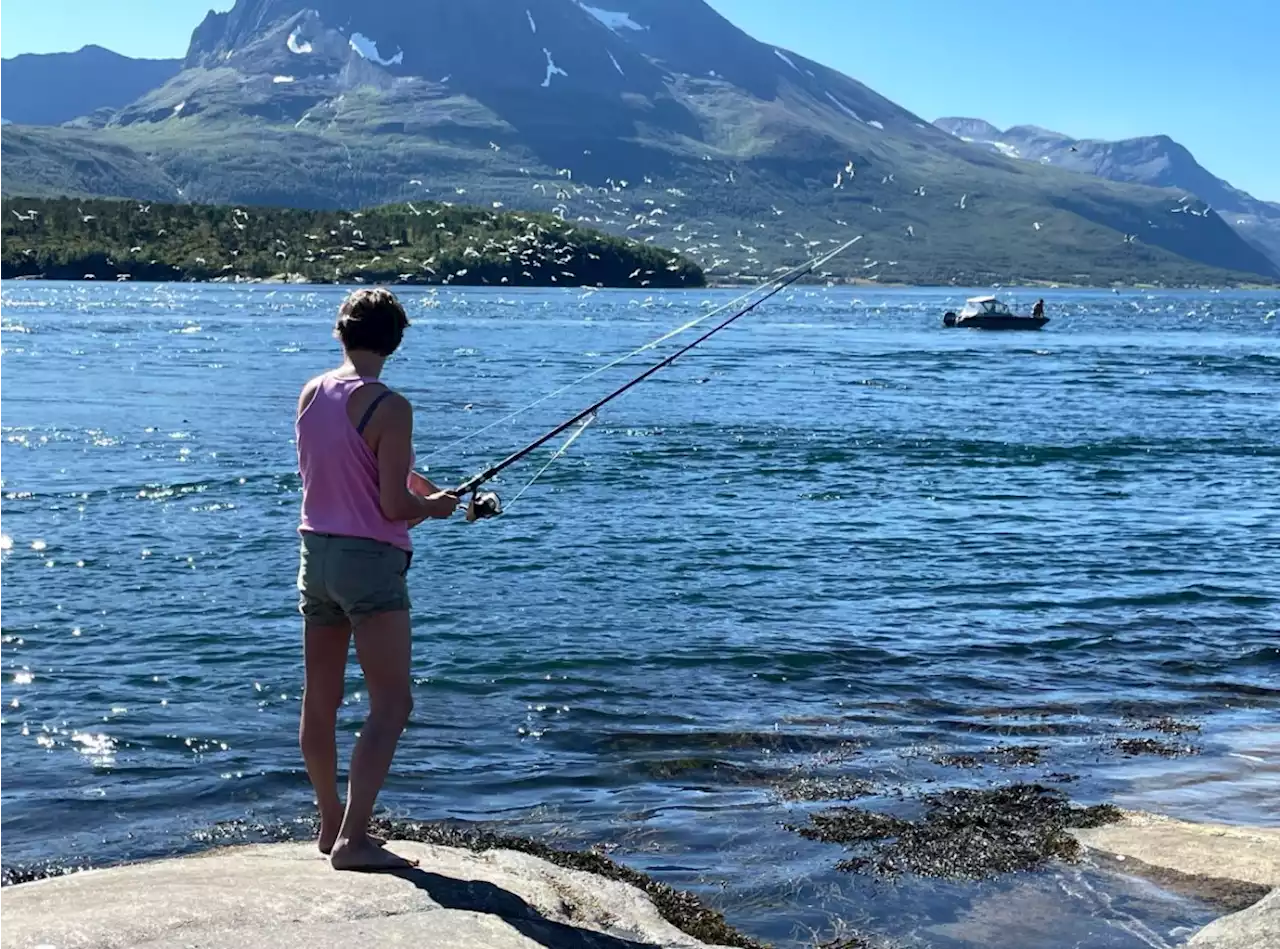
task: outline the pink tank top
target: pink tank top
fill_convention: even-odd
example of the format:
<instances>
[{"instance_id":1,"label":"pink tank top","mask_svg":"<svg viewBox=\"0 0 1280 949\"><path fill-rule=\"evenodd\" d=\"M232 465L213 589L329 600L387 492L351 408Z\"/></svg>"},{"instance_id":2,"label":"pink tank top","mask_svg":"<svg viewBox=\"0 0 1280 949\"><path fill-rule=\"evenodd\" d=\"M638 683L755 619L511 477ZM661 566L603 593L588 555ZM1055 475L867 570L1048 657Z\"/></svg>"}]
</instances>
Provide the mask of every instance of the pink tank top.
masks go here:
<instances>
[{"instance_id":1,"label":"pink tank top","mask_svg":"<svg viewBox=\"0 0 1280 949\"><path fill-rule=\"evenodd\" d=\"M296 436L299 465L303 486L301 521L298 531L373 539L412 552L407 522L389 520L383 515L380 504L377 458L349 417L347 407L350 395L362 386L380 380L325 374L313 398L297 419Z\"/></svg>"}]
</instances>

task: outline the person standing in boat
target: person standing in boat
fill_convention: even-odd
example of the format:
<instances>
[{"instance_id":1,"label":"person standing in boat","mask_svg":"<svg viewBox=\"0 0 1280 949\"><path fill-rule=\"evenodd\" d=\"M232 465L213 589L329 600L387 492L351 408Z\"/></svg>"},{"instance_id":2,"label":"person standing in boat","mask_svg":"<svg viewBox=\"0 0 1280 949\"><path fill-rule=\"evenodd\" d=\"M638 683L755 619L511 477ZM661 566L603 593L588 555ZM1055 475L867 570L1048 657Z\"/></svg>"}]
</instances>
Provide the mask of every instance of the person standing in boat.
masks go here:
<instances>
[{"instance_id":1,"label":"person standing in boat","mask_svg":"<svg viewBox=\"0 0 1280 949\"><path fill-rule=\"evenodd\" d=\"M341 306L334 331L345 356L340 366L309 381L300 394L296 418L297 454L303 489L300 532L299 607L304 619L304 686L299 741L320 812L319 848L337 869L384 869L408 864L368 834L372 811L412 708L410 603L406 580L413 549L408 530L426 520L451 517L460 500L413 471L413 411L409 402L379 379L385 361L398 349L409 322L402 306L388 289L365 287L350 294ZM368 694L369 711L351 757L346 805L337 789L336 721L344 695L346 662L353 635Z\"/></svg>"},{"instance_id":2,"label":"person standing in boat","mask_svg":"<svg viewBox=\"0 0 1280 949\"><path fill-rule=\"evenodd\" d=\"M1032 316L1036 318L1044 318L1045 312L1045 304L1043 299L1041 297L1033 307Z\"/></svg>"}]
</instances>

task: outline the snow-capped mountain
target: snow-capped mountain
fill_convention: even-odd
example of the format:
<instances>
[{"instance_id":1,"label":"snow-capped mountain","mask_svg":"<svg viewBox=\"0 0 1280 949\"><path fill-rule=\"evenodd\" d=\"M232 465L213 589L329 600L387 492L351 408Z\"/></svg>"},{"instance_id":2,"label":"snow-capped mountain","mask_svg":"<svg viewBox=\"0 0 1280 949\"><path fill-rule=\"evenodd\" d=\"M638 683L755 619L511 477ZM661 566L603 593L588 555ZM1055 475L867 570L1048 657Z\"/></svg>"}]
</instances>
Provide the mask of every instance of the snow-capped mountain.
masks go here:
<instances>
[{"instance_id":1,"label":"snow-capped mountain","mask_svg":"<svg viewBox=\"0 0 1280 949\"><path fill-rule=\"evenodd\" d=\"M824 97L831 92L828 106L853 111L859 106L875 111L859 121L914 117L856 83L857 101L842 104L838 97L850 83L845 76L753 39L698 0L431 0L240 0L229 13L210 13L194 33L185 64L210 70L228 64L245 71L337 76L338 70L359 60L382 67L391 77L421 79L466 92L547 89L606 96L624 93L659 95L674 77L718 81L770 97L784 79Z\"/></svg>"},{"instance_id":2,"label":"snow-capped mountain","mask_svg":"<svg viewBox=\"0 0 1280 949\"><path fill-rule=\"evenodd\" d=\"M438 123L441 110L429 104L466 96L524 137L564 139L567 145L642 135L702 143L741 154L756 151L747 128L726 128L744 99L776 102L783 95L804 100L803 108L840 127L854 122L868 131L898 130L933 136L937 133L910 113L840 73L752 39L699 0L359 0L241 0L227 13L210 13L194 33L186 59L187 73L163 91L120 115L118 124L163 120L181 101L185 118L207 111L243 110L305 123L358 120L343 94L372 86L384 92L382 107L364 112L383 129ZM710 121L690 99L720 97L724 122ZM238 89L228 87L227 70L235 71Z\"/></svg>"},{"instance_id":3,"label":"snow-capped mountain","mask_svg":"<svg viewBox=\"0 0 1280 949\"><path fill-rule=\"evenodd\" d=\"M1053 166L1117 181L1176 189L1196 196L1216 211L1243 236L1264 249L1280 265L1280 203L1262 201L1210 173L1183 145L1164 135L1138 137L1114 141L1075 138L1032 125L1016 126L1002 131L984 120L953 117L938 119L935 125L967 142L977 144L1005 156Z\"/></svg>"}]
</instances>

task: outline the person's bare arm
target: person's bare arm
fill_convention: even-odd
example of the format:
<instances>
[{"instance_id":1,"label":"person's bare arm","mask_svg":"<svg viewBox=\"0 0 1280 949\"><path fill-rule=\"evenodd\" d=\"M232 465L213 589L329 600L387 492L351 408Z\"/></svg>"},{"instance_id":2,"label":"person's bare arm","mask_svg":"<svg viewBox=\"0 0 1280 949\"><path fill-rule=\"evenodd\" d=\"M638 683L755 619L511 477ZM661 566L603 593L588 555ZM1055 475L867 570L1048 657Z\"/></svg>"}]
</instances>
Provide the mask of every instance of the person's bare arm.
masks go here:
<instances>
[{"instance_id":1,"label":"person's bare arm","mask_svg":"<svg viewBox=\"0 0 1280 949\"><path fill-rule=\"evenodd\" d=\"M425 497L411 492L408 486L412 458L413 420L412 407L400 394L392 393L382 404L378 440L376 450L379 470L380 504L384 516L389 519L416 523L425 518L449 518L456 508L459 498L447 492L437 491Z\"/></svg>"},{"instance_id":2,"label":"person's bare arm","mask_svg":"<svg viewBox=\"0 0 1280 949\"><path fill-rule=\"evenodd\" d=\"M415 470L408 474L410 490L417 494L425 496L441 492L446 490L436 486L429 478Z\"/></svg>"},{"instance_id":3,"label":"person's bare arm","mask_svg":"<svg viewBox=\"0 0 1280 949\"><path fill-rule=\"evenodd\" d=\"M300 417L303 412L311 403L315 396L320 384L320 378L312 380L305 385L300 395L297 410L296 417Z\"/></svg>"}]
</instances>

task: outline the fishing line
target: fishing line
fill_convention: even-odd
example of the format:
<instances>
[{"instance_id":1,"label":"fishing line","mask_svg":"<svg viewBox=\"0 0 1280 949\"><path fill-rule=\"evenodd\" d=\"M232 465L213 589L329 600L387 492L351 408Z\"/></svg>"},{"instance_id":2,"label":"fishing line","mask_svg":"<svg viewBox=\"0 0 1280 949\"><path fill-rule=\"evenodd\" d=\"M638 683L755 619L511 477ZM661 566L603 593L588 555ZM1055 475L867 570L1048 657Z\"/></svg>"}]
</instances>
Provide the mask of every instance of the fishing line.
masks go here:
<instances>
[{"instance_id":1,"label":"fishing line","mask_svg":"<svg viewBox=\"0 0 1280 949\"><path fill-rule=\"evenodd\" d=\"M741 304L778 281L785 279L798 272L819 265L811 261L792 268L765 284L752 288L729 301L643 345L598 367L500 418L433 451L423 457L428 460L449 452L472 439L514 419L525 412L545 402L594 377L658 346L664 342L693 328L710 318Z\"/></svg>"},{"instance_id":2,"label":"fishing line","mask_svg":"<svg viewBox=\"0 0 1280 949\"><path fill-rule=\"evenodd\" d=\"M596 415L599 409L667 366L717 333L724 329L803 277L829 261L861 239L859 235L789 274L762 296L736 312L691 342L648 368L641 373L530 443L462 484L452 492L458 496L473 494L472 509L475 517L486 517L501 512L501 503L495 493L478 494L477 489L506 469L583 420Z\"/></svg>"},{"instance_id":3,"label":"fishing line","mask_svg":"<svg viewBox=\"0 0 1280 949\"><path fill-rule=\"evenodd\" d=\"M592 415L583 421L578 428L551 456L528 483L524 486L506 506L508 510L534 485L556 460L563 456L569 448L586 430L592 424L596 421L596 416Z\"/></svg>"}]
</instances>

